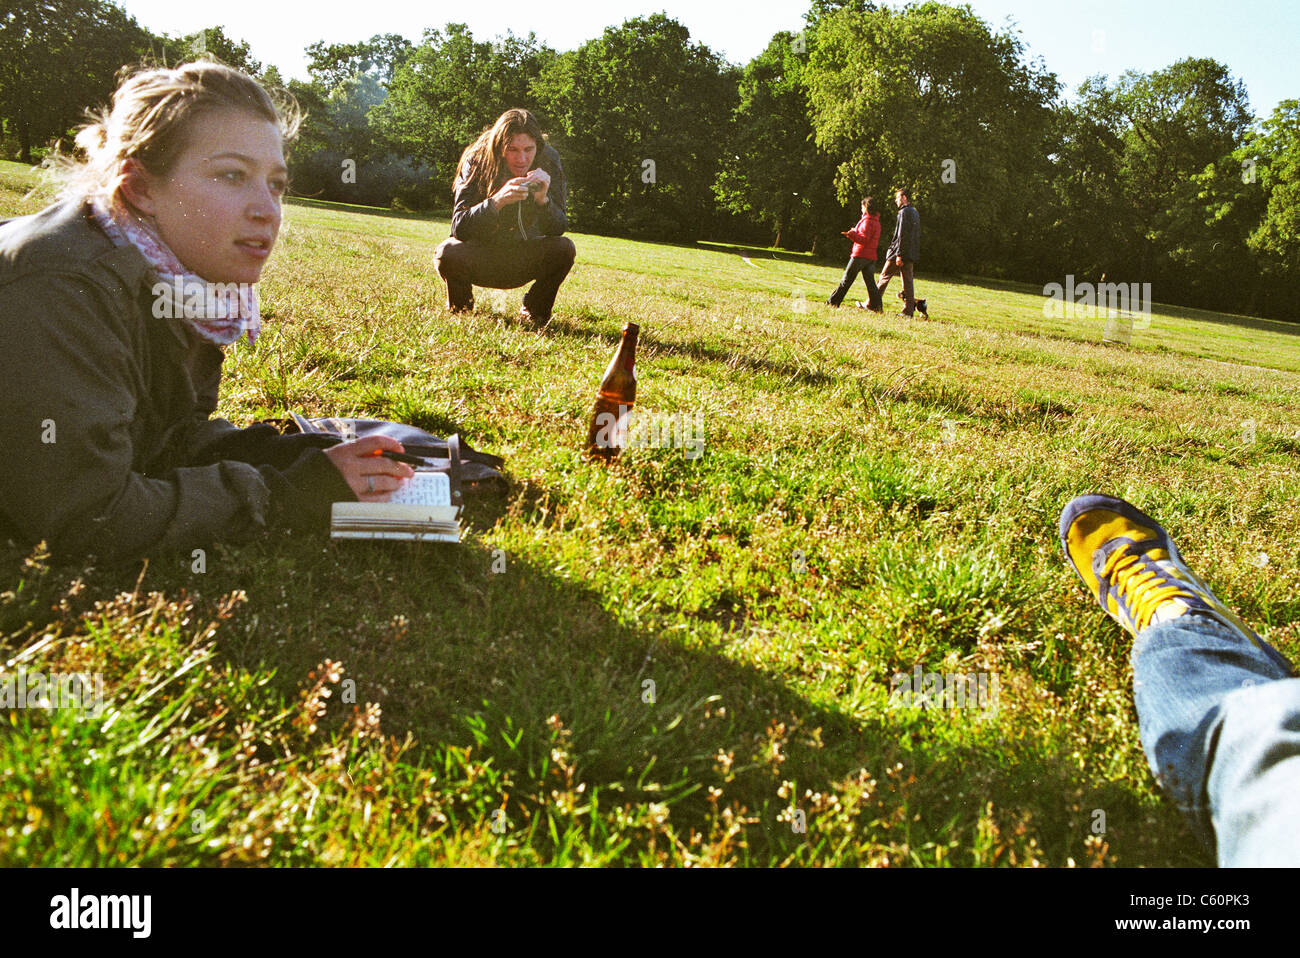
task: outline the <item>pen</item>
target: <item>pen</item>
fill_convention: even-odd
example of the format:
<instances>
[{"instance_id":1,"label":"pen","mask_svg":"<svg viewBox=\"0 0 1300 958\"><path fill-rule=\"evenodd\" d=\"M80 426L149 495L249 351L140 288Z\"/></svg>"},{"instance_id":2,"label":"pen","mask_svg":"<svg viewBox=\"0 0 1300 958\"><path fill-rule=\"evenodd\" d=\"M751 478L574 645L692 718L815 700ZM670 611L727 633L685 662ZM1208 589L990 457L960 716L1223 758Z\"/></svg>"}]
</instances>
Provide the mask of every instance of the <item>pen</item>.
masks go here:
<instances>
[{"instance_id":1,"label":"pen","mask_svg":"<svg viewBox=\"0 0 1300 958\"><path fill-rule=\"evenodd\" d=\"M376 450L372 455L376 457L381 456L400 462L415 466L421 466L426 465L425 459L420 457L386 450Z\"/></svg>"}]
</instances>

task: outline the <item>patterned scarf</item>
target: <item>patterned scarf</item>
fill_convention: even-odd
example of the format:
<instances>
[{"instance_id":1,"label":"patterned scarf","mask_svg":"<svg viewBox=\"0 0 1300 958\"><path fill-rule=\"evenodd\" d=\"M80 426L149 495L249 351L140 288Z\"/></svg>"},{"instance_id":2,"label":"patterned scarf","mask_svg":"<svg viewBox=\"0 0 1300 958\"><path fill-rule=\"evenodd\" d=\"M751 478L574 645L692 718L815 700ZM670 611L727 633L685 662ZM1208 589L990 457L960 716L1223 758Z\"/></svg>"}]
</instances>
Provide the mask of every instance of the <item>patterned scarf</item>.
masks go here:
<instances>
[{"instance_id":1,"label":"patterned scarf","mask_svg":"<svg viewBox=\"0 0 1300 958\"><path fill-rule=\"evenodd\" d=\"M255 292L251 284L215 284L207 282L186 268L157 234L116 200L110 206L99 195L91 199L91 211L96 222L117 247L131 245L141 254L160 280L152 290L162 303L155 303L155 314L180 318L201 338L221 346L231 345L246 333L250 345L255 343L261 324Z\"/></svg>"}]
</instances>

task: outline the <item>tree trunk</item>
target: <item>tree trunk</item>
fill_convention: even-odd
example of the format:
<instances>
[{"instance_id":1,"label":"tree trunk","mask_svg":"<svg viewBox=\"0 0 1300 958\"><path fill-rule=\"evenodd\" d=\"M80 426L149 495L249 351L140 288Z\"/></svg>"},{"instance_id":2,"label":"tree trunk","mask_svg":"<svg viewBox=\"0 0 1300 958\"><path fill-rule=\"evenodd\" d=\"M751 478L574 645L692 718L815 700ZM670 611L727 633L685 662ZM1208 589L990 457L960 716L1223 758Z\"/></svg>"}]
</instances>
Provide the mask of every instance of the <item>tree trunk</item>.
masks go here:
<instances>
[{"instance_id":1,"label":"tree trunk","mask_svg":"<svg viewBox=\"0 0 1300 958\"><path fill-rule=\"evenodd\" d=\"M17 134L20 146L20 151L19 162L30 165L32 163L30 131L27 122L19 121L17 124Z\"/></svg>"}]
</instances>

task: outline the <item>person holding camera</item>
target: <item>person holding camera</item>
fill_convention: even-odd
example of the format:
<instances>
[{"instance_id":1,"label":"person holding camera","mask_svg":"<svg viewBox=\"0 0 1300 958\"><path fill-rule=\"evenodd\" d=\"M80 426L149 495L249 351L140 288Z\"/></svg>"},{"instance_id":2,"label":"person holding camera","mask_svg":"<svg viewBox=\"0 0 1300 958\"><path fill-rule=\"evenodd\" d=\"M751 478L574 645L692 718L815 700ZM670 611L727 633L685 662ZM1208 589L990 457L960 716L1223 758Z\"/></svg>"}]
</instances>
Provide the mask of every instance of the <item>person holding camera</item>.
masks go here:
<instances>
[{"instance_id":1,"label":"person holding camera","mask_svg":"<svg viewBox=\"0 0 1300 958\"><path fill-rule=\"evenodd\" d=\"M565 212L566 184L558 153L547 142L533 113L523 109L507 110L462 153L454 188L452 235L438 247L435 256L438 271L447 284L448 306L454 313L473 309L473 286L512 290L532 281L533 285L524 296L521 316L537 324L549 322L557 292L572 267L577 251L572 241L562 235L568 226Z\"/></svg>"}]
</instances>

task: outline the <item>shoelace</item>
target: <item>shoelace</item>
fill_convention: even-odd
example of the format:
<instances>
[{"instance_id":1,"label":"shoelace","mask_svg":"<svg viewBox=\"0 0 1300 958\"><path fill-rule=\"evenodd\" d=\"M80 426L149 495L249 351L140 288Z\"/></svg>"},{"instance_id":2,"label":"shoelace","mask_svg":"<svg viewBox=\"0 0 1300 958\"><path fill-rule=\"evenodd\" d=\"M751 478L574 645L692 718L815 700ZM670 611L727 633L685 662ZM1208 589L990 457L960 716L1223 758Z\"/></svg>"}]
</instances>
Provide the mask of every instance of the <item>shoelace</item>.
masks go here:
<instances>
[{"instance_id":1,"label":"shoelace","mask_svg":"<svg viewBox=\"0 0 1300 958\"><path fill-rule=\"evenodd\" d=\"M1106 560L1101 574L1106 582L1114 582L1119 599L1130 608L1136 631L1142 631L1163 602L1174 597L1197 598L1182 585L1172 583L1170 577L1144 555L1129 553L1130 543L1118 547Z\"/></svg>"}]
</instances>

